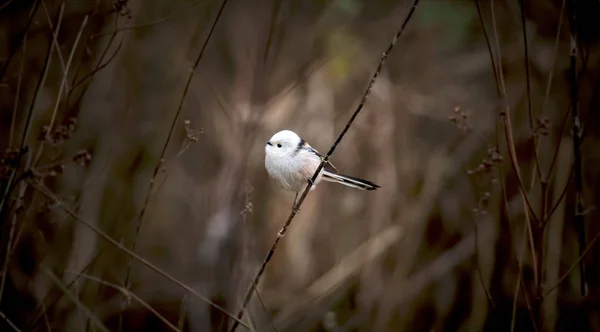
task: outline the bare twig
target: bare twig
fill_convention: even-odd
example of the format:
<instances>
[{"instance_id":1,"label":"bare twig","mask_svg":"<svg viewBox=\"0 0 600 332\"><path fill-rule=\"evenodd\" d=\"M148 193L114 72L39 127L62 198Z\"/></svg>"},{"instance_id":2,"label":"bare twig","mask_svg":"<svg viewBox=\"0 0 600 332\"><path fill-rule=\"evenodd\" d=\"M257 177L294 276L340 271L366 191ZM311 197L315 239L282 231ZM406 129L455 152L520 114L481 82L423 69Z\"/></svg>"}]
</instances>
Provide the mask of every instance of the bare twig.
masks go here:
<instances>
[{"instance_id":1,"label":"bare twig","mask_svg":"<svg viewBox=\"0 0 600 332\"><path fill-rule=\"evenodd\" d=\"M252 331L249 327L223 308L209 300L209 299L161 269L115 240L106 233L95 226L91 223L77 215L73 210L68 207L53 193L49 190L40 182L33 182L32 185L64 211L73 218L103 238L103 239L157 273L169 280L196 297L220 311L234 320L239 321L240 324Z\"/></svg>"},{"instance_id":2,"label":"bare twig","mask_svg":"<svg viewBox=\"0 0 600 332\"><path fill-rule=\"evenodd\" d=\"M581 263L585 257L593 247L597 241L600 237L600 232L598 232L590 242L587 247L583 250L580 256L578 257L577 261L572 264L567 270L559 279L556 283L546 288L544 295L546 295L556 289L568 276L577 266L581 264Z\"/></svg>"},{"instance_id":3,"label":"bare twig","mask_svg":"<svg viewBox=\"0 0 600 332\"><path fill-rule=\"evenodd\" d=\"M44 84L52 57L54 45L53 43L49 43L47 49L46 56L41 73L36 85L29 108L24 127L21 141L15 164L15 168L11 170L11 173L8 180L5 185L0 202L0 216L4 209L6 201L14 188L14 182L16 178L17 169L21 163L22 158L24 154L27 138L32 120L37 97ZM54 28L50 33L50 34L54 34ZM3 70L8 66L8 62L3 69ZM0 73L0 80L3 74L4 73ZM60 27L60 26L56 27L57 31ZM62 11L59 17L62 17ZM58 21L60 24L60 19Z\"/></svg>"},{"instance_id":4,"label":"bare twig","mask_svg":"<svg viewBox=\"0 0 600 332\"><path fill-rule=\"evenodd\" d=\"M179 13L183 13L187 12L196 5L202 1L196 0L188 4L175 9L170 13L164 17L160 18L148 23L137 25L123 27L114 29L114 30L102 32L93 36L92 35L92 39L96 39L109 34L114 34L125 31L138 29L143 28L151 27L167 21L175 17Z\"/></svg>"},{"instance_id":5,"label":"bare twig","mask_svg":"<svg viewBox=\"0 0 600 332\"><path fill-rule=\"evenodd\" d=\"M490 291L485 282L479 261L479 247L478 242L479 244L478 233L478 224L477 220L473 220L474 236L473 240L474 242L474 253L476 264L476 269L479 281L492 308L495 308L496 306Z\"/></svg>"},{"instance_id":6,"label":"bare twig","mask_svg":"<svg viewBox=\"0 0 600 332\"><path fill-rule=\"evenodd\" d=\"M13 108L13 112L11 118L11 122L9 138L9 147L12 148L13 146L15 125L16 123L17 112L19 104L20 94L22 84L22 80L24 68L24 65L26 61L27 56L26 55L26 45L27 35L25 35L23 41L23 46L22 57L17 80L17 86L15 94L15 100Z\"/></svg>"},{"instance_id":7,"label":"bare twig","mask_svg":"<svg viewBox=\"0 0 600 332\"><path fill-rule=\"evenodd\" d=\"M4 313L0 311L0 316L13 330L17 332L21 332L21 330L7 317Z\"/></svg>"},{"instance_id":8,"label":"bare twig","mask_svg":"<svg viewBox=\"0 0 600 332\"><path fill-rule=\"evenodd\" d=\"M550 94L553 79L554 71L556 64L556 60L558 57L558 49L560 38L560 32L562 27L564 11L565 7L566 0L563 0L562 3L559 15L559 19L554 45L552 65L549 74L547 82L546 87L542 109L542 116L546 112Z\"/></svg>"},{"instance_id":9,"label":"bare twig","mask_svg":"<svg viewBox=\"0 0 600 332\"><path fill-rule=\"evenodd\" d=\"M262 263L261 267L255 276L246 294L243 302L237 316L238 320L242 318L244 311L251 298L256 287L278 245L280 240L283 238L293 219L298 212L312 185L321 171L352 124L353 122L364 106L370 94L372 88L386 60L413 14L420 0L415 0L412 5L407 15L400 28L383 54L378 64L377 68L370 81L368 86L363 95L359 104L344 128L319 165L312 177L309 181L302 194L296 201L289 216L284 225L278 233L277 237ZM230 331L235 331L238 325L237 321L232 327Z\"/></svg>"},{"instance_id":10,"label":"bare twig","mask_svg":"<svg viewBox=\"0 0 600 332\"><path fill-rule=\"evenodd\" d=\"M21 36L18 40L18 44L14 47L14 51L10 54L4 64L0 69L0 82L3 79L14 55L19 49L26 37L27 33L31 27L33 20L42 1L40 0L36 0L32 5L32 9L29 16L27 23L22 31Z\"/></svg>"},{"instance_id":11,"label":"bare twig","mask_svg":"<svg viewBox=\"0 0 600 332\"><path fill-rule=\"evenodd\" d=\"M90 321L93 322L96 328L101 331L110 332L110 330L99 320L97 316L92 313L89 308L86 307L63 283L49 268L44 265L41 265L41 269L44 274L72 301L80 310L84 312Z\"/></svg>"},{"instance_id":12,"label":"bare twig","mask_svg":"<svg viewBox=\"0 0 600 332\"><path fill-rule=\"evenodd\" d=\"M174 118L171 124L169 132L161 151L158 162L154 169L153 173L143 206L138 216L135 234L132 247L132 251L135 253L137 241L140 231L143 218L147 209L154 185L156 181L156 178L161 168L166 151L173 134L185 100L193 78L197 68L216 27L217 23L221 17L228 0L224 0L221 5L217 13L210 30L189 74ZM125 287L129 288L129 283L131 268L131 261L127 270L125 282Z\"/></svg>"},{"instance_id":13,"label":"bare twig","mask_svg":"<svg viewBox=\"0 0 600 332\"><path fill-rule=\"evenodd\" d=\"M148 303L134 293L130 291L125 288L113 283L108 282L97 277L82 273L78 272L74 272L79 274L78 276L101 284L114 289L122 293L125 297L129 297L133 299L139 303L144 307L155 315L155 316L172 330L177 332L181 330L175 326L166 318L157 311Z\"/></svg>"},{"instance_id":14,"label":"bare twig","mask_svg":"<svg viewBox=\"0 0 600 332\"><path fill-rule=\"evenodd\" d=\"M520 176L520 172L514 149L514 142L512 138L512 129L508 109L506 89L502 72L502 63L499 44L499 37L496 25L496 21L494 9L494 1L491 2L492 28L494 33L496 50L497 50L497 65L496 63L492 46L486 30L481 9L479 4L479 0L474 0L477 10L480 23L484 32L489 54L495 77L498 96L504 103L503 110L500 114L500 118L503 119L505 136L507 141L512 168L516 172L522 201L524 206L525 222L528 229L529 243L532 249L532 259L535 263L536 257L533 249L534 245L532 236L530 214L535 219L535 215L524 188L522 180ZM515 291L513 307L513 315L516 309L516 299L518 296L520 288L520 283L524 285L522 273L522 258L518 255L519 250L514 250L517 255L517 261L519 269L518 278L518 284ZM504 185L504 179L502 169L499 174L508 217L508 202ZM533 317L533 311L529 304L528 294L524 291L524 295L528 306L529 315ZM508 221L508 228L512 239L513 236L510 225L510 221ZM515 321L514 314L510 324L512 325ZM535 328L535 321L533 318L532 321Z\"/></svg>"},{"instance_id":15,"label":"bare twig","mask_svg":"<svg viewBox=\"0 0 600 332\"><path fill-rule=\"evenodd\" d=\"M71 94L78 86L92 77L99 71L104 68L114 60L119 52L124 40L125 36L122 36L120 41L115 50L109 58L103 63L104 59L107 54L109 49L116 37L116 33L112 35L102 53L94 69L83 77L77 81L77 70L73 78L67 99L69 99ZM118 15L115 19L115 26L118 26Z\"/></svg>"},{"instance_id":16,"label":"bare twig","mask_svg":"<svg viewBox=\"0 0 600 332\"><path fill-rule=\"evenodd\" d=\"M579 248L580 256L583 256L585 245L585 235L583 207L583 183L582 176L580 123L578 105L577 59L576 26L575 1L571 0L569 8L569 21L571 36L570 72L571 98L571 110L573 117L573 138L574 160L575 183L576 191L574 216L575 224L578 234ZM582 297L587 294L585 275L585 265L583 259L579 259L580 279L580 290Z\"/></svg>"},{"instance_id":17,"label":"bare twig","mask_svg":"<svg viewBox=\"0 0 600 332\"><path fill-rule=\"evenodd\" d=\"M57 115L59 106L61 101L63 92L67 84L68 75L72 60L80 40L82 34L87 24L88 20L88 15L86 15L83 20L75 40L73 46L66 64L63 71L63 78L61 82L50 122L48 128L48 133L51 132ZM43 152L45 141L41 141L38 152L34 160L32 165L36 165ZM57 33L55 33L53 38L55 41Z\"/></svg>"},{"instance_id":18,"label":"bare twig","mask_svg":"<svg viewBox=\"0 0 600 332\"><path fill-rule=\"evenodd\" d=\"M537 176L539 181L542 181L542 177L538 153L538 136L533 134L534 128L534 112L532 107L531 92L530 74L529 63L529 53L527 33L525 9L524 4L524 0L519 0L520 7L523 38L524 48L524 59L526 79L527 101L529 124L531 132L534 149L535 167Z\"/></svg>"},{"instance_id":19,"label":"bare twig","mask_svg":"<svg viewBox=\"0 0 600 332\"><path fill-rule=\"evenodd\" d=\"M4 259L3 266L1 272L2 274L0 282L0 302L1 304L4 292L5 283L8 273L8 268L10 263L10 259L12 252L15 233L17 222L17 215L20 209L23 205L22 199L25 193L26 187L27 187L25 182L20 182L18 197L14 213L12 214L11 223L10 227L8 240L6 246L6 251Z\"/></svg>"},{"instance_id":20,"label":"bare twig","mask_svg":"<svg viewBox=\"0 0 600 332\"><path fill-rule=\"evenodd\" d=\"M54 26L51 19L49 11L46 5L45 1L41 1L44 13L50 29L54 31L52 37L51 42L54 43L54 47L57 53L58 57L63 73L65 72L65 63L60 46L58 43L58 34L59 30L54 30ZM60 14L59 23L60 25L62 20L62 16L64 13L65 5L66 1L62 1L60 5Z\"/></svg>"}]
</instances>

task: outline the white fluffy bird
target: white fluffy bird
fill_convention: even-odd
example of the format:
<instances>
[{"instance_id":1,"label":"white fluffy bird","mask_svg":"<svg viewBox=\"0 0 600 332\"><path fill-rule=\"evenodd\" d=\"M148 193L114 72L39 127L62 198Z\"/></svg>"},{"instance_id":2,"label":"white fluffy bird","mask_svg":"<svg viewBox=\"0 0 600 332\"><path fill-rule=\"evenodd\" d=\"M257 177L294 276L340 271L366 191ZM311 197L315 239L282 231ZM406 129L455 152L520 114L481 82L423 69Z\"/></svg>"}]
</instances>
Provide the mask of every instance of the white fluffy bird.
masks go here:
<instances>
[{"instance_id":1,"label":"white fluffy bird","mask_svg":"<svg viewBox=\"0 0 600 332\"><path fill-rule=\"evenodd\" d=\"M299 136L291 130L282 130L274 135L266 142L265 151L265 167L270 177L281 187L287 190L297 193L303 191L306 186L321 162L322 156ZM369 181L345 175L337 174L337 169L331 165L326 163L310 190L315 189L316 185L322 180L339 183L347 186L364 190L374 190L380 187Z\"/></svg>"}]
</instances>

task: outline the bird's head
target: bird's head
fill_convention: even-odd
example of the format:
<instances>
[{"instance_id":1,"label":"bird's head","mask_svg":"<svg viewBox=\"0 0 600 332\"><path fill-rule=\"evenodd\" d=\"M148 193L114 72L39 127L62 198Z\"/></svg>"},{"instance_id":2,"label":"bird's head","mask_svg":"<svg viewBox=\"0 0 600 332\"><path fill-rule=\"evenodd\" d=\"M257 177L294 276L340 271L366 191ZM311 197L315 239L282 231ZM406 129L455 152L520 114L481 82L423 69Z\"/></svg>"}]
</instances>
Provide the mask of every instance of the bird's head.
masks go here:
<instances>
[{"instance_id":1,"label":"bird's head","mask_svg":"<svg viewBox=\"0 0 600 332\"><path fill-rule=\"evenodd\" d=\"M283 130L276 133L266 142L265 151L267 155L275 157L280 157L289 156L293 154L297 149L299 145L303 142L301 138L295 133L289 130Z\"/></svg>"}]
</instances>

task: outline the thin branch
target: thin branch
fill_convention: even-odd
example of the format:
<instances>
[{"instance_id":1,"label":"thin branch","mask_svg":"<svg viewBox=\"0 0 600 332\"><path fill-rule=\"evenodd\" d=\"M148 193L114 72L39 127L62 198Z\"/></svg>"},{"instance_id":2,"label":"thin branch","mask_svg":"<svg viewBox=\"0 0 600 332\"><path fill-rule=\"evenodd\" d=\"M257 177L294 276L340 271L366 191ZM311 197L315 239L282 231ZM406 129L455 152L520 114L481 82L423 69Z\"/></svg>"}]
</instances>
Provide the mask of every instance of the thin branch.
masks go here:
<instances>
[{"instance_id":1,"label":"thin branch","mask_svg":"<svg viewBox=\"0 0 600 332\"><path fill-rule=\"evenodd\" d=\"M116 284L108 282L97 277L82 273L78 273L78 276L89 280L94 281L106 286L114 289L122 293L127 298L131 297L145 308L151 312L160 320L172 330L177 332L182 331L175 326L166 318L157 311L148 303L134 293L127 289Z\"/></svg>"},{"instance_id":2,"label":"thin branch","mask_svg":"<svg viewBox=\"0 0 600 332\"><path fill-rule=\"evenodd\" d=\"M48 133L52 132L53 126L58 112L58 108L61 101L63 92L67 83L68 75L72 60L83 31L87 24L89 16L87 14L84 18L77 35L68 59L63 71L63 78L61 82L50 122L48 129ZM35 165L41 156L43 151L44 145L44 140L40 145L38 152L32 164ZM56 33L54 38L56 38Z\"/></svg>"},{"instance_id":3,"label":"thin branch","mask_svg":"<svg viewBox=\"0 0 600 332\"><path fill-rule=\"evenodd\" d=\"M65 72L65 65L64 58L60 49L60 45L58 43L58 35L59 29L54 30L54 26L51 19L49 11L46 5L45 1L41 1L45 16L49 27L54 32L52 36L52 41L56 50L63 73ZM62 18L64 11L66 1L62 1L60 7L60 13L59 24L61 24Z\"/></svg>"},{"instance_id":4,"label":"thin branch","mask_svg":"<svg viewBox=\"0 0 600 332\"><path fill-rule=\"evenodd\" d=\"M41 269L44 274L54 283L80 310L84 312L90 321L93 322L98 329L105 332L110 332L110 330L99 320L97 316L92 313L89 308L86 307L64 284L49 268L44 265L41 265Z\"/></svg>"},{"instance_id":5,"label":"thin branch","mask_svg":"<svg viewBox=\"0 0 600 332\"><path fill-rule=\"evenodd\" d=\"M573 138L574 160L575 182L576 191L574 216L575 224L578 234L580 256L583 256L585 245L585 233L583 207L583 189L580 132L581 132L578 105L577 55L576 28L576 20L575 1L571 0L569 8L569 21L571 36L570 72L571 86L571 110L573 117ZM583 259L579 259L580 279L580 291L582 296L585 296L587 292L585 272L585 265Z\"/></svg>"},{"instance_id":6,"label":"thin branch","mask_svg":"<svg viewBox=\"0 0 600 332\"><path fill-rule=\"evenodd\" d=\"M508 107L506 99L506 90L503 76L500 49L498 40L499 36L497 31L494 8L494 2L491 3L492 25L496 43L498 62L496 65L493 49L484 24L483 15L478 0L474 0L477 10L480 23L483 30L495 78L498 97L503 100L506 113L508 113ZM533 247L530 228L531 221L529 217L528 210L534 212L524 190L518 166L515 162L516 158L513 158L514 143L512 140L512 130L509 136L507 130L511 128L510 117L507 122L506 114L504 117L505 133L509 147L512 168L517 173L520 191L524 207L525 221L528 225L529 229L529 244ZM518 250L514 250L517 255L517 261L519 268L519 273L517 277L521 281L515 291L515 301L513 304L513 314L516 310L516 299L518 296L520 283L524 285L523 278L521 271L522 267L522 259L519 257ZM502 170L500 169L499 174L502 185L502 190L507 216L509 216L508 203ZM523 292L525 297L529 314L533 317L533 312L530 305L527 292ZM508 228L511 238L514 238L510 224L510 220L508 220ZM497 125L497 133L499 136L499 125ZM514 316L511 321L511 325L514 324ZM534 261L535 261L535 255L531 254ZM532 320L535 328L535 320ZM502 113L499 115L502 117Z\"/></svg>"},{"instance_id":7,"label":"thin branch","mask_svg":"<svg viewBox=\"0 0 600 332\"><path fill-rule=\"evenodd\" d=\"M167 21L175 17L179 12L186 13L193 7L197 4L201 2L201 0L196 0L188 4L174 10L166 16L155 20L151 22L143 24L131 26L121 27L123 28L117 28L111 31L106 31L92 36L92 39L96 39L109 34L115 34L121 32L143 28L151 27Z\"/></svg>"},{"instance_id":8,"label":"thin branch","mask_svg":"<svg viewBox=\"0 0 600 332\"><path fill-rule=\"evenodd\" d=\"M559 279L556 283L546 289L544 295L548 294L557 288L568 276L574 269L578 267L581 263L585 257L593 247L597 241L600 237L600 232L598 232L590 242L586 248L582 252L582 254L578 257L577 261L570 266L567 270Z\"/></svg>"},{"instance_id":9,"label":"thin branch","mask_svg":"<svg viewBox=\"0 0 600 332\"><path fill-rule=\"evenodd\" d=\"M95 74L107 66L115 59L123 44L124 36L117 46L115 50L106 62L102 63L101 62L109 48L111 41L109 41L109 45L106 47L104 52L100 59L100 60L96 67L82 78L74 83L71 88L69 94L71 94L73 90L88 79L92 78Z\"/></svg>"},{"instance_id":10,"label":"thin branch","mask_svg":"<svg viewBox=\"0 0 600 332\"><path fill-rule=\"evenodd\" d=\"M55 296L55 298L50 301L47 300L52 296L48 294L41 300L41 304L36 308L35 315L33 315L34 318L27 328L30 330L34 330L42 316L46 315L46 311L53 307L63 296ZM95 257L90 260L78 273L82 273L89 269L96 261L102 254L102 250L95 254ZM77 275L70 283L66 285L69 289L78 279ZM45 304L49 301L48 305Z\"/></svg>"},{"instance_id":11,"label":"thin branch","mask_svg":"<svg viewBox=\"0 0 600 332\"><path fill-rule=\"evenodd\" d=\"M499 98L501 98L502 94L500 90L500 81L498 75L498 69L495 61L491 44L484 22L483 17L480 6L478 0L474 0L474 1L478 14L479 21L483 31L487 46L493 70L496 86L497 93Z\"/></svg>"},{"instance_id":12,"label":"thin branch","mask_svg":"<svg viewBox=\"0 0 600 332\"><path fill-rule=\"evenodd\" d=\"M12 3L12 0L9 0L0 6L0 10L4 9L6 7Z\"/></svg>"},{"instance_id":13,"label":"thin branch","mask_svg":"<svg viewBox=\"0 0 600 332\"><path fill-rule=\"evenodd\" d=\"M49 127L49 131L51 131L55 120L58 109L58 105L60 104L61 97L66 84L67 86L67 81L68 75L72 60L80 40L82 34L87 24L89 16L87 14L83 20L75 40L64 70L63 77L61 84L59 88L59 91L55 105Z\"/></svg>"},{"instance_id":14,"label":"thin branch","mask_svg":"<svg viewBox=\"0 0 600 332\"><path fill-rule=\"evenodd\" d=\"M115 58L119 51L123 43L125 36L123 35L116 49L106 62L102 63L116 37L117 33L114 33L109 40L100 57L95 67L92 71L88 73L82 78L78 80L77 79L79 68L77 69L73 78L67 99L68 99L76 87L84 82L89 78L93 77L97 72L105 67ZM119 15L116 15L114 26L118 28L119 20ZM92 39L88 36L88 42Z\"/></svg>"},{"instance_id":15,"label":"thin branch","mask_svg":"<svg viewBox=\"0 0 600 332\"><path fill-rule=\"evenodd\" d=\"M524 187L518 162L512 130L512 125L507 97L506 87L502 70L502 58L501 53L494 9L494 5L495 1L491 0L491 6L492 22L495 39L497 58L498 62L497 69L499 77L501 96L503 103L503 110L500 115L504 119L505 132L505 136L507 143L511 164L517 177L521 196L525 206L525 210L529 212L535 221L538 222L538 219L535 213L526 191Z\"/></svg>"},{"instance_id":16,"label":"thin branch","mask_svg":"<svg viewBox=\"0 0 600 332\"><path fill-rule=\"evenodd\" d=\"M169 132L161 151L157 165L155 166L148 190L145 198L143 206L138 216L132 249L134 253L136 249L137 239L139 235L143 219L148 206L149 202L156 180L156 178L161 168L166 151L173 134L186 97L196 70L203 56L207 46L214 32L216 25L221 17L228 0L224 0L221 5L217 13L209 32L189 74L174 118L171 124ZM131 263L130 261L126 276L125 284L128 289L131 269Z\"/></svg>"},{"instance_id":17,"label":"thin branch","mask_svg":"<svg viewBox=\"0 0 600 332\"><path fill-rule=\"evenodd\" d=\"M1 82L14 56L21 46L30 28L36 13L42 0L36 0L32 5L32 9L29 16L28 20L22 32L21 31L21 36L18 40L18 44L14 47L14 51L9 54L8 58L0 70L0 80Z\"/></svg>"},{"instance_id":18,"label":"thin branch","mask_svg":"<svg viewBox=\"0 0 600 332\"><path fill-rule=\"evenodd\" d=\"M486 286L479 260L478 235L478 229L477 220L473 220L474 236L473 240L474 242L474 253L476 265L476 269L479 281L492 308L496 308L496 306L490 291L488 287Z\"/></svg>"},{"instance_id":19,"label":"thin branch","mask_svg":"<svg viewBox=\"0 0 600 332\"><path fill-rule=\"evenodd\" d=\"M563 137L562 133L566 127L567 119L571 112L572 106L569 104L561 123L561 128L558 135L558 141L556 144L558 148L561 142ZM579 71L579 73L577 76L577 84L579 85L580 81L587 70L588 63L589 57L589 53L583 54L583 62L582 67ZM555 149L548 173L546 176L546 183L551 175L556 162L557 157L559 149ZM581 140L584 135L585 127L584 127L580 134ZM592 94L592 98L598 87L598 84Z\"/></svg>"},{"instance_id":20,"label":"thin branch","mask_svg":"<svg viewBox=\"0 0 600 332\"><path fill-rule=\"evenodd\" d=\"M554 204L551 208L546 218L548 220L549 220L560 204L561 202L566 196L568 189L571 184L571 180L573 176L574 172L574 168L572 167L571 166L570 176L569 174L568 180L563 189L560 196L558 198Z\"/></svg>"},{"instance_id":21,"label":"thin branch","mask_svg":"<svg viewBox=\"0 0 600 332\"><path fill-rule=\"evenodd\" d=\"M15 100L13 108L13 113L12 113L10 130L9 139L9 147L12 148L13 146L15 125L16 121L18 107L19 105L20 93L22 84L22 80L24 68L24 65L26 61L26 45L27 35L25 35L23 41L23 47L22 56L17 82L17 86L15 94Z\"/></svg>"},{"instance_id":22,"label":"thin branch","mask_svg":"<svg viewBox=\"0 0 600 332\"><path fill-rule=\"evenodd\" d=\"M53 193L49 190L41 183L39 181L31 183L33 186L69 215L76 220L94 232L106 241L149 268L177 285L181 288L192 294L201 300L217 309L234 320L238 321L243 326L252 331L249 327L223 308L209 300L209 299L161 269L156 266L115 240L106 233L95 226L91 223L77 215L73 210L68 207Z\"/></svg>"},{"instance_id":23,"label":"thin branch","mask_svg":"<svg viewBox=\"0 0 600 332\"><path fill-rule=\"evenodd\" d=\"M4 314L1 310L0 312L0 316L14 331L19 332L23 332Z\"/></svg>"},{"instance_id":24,"label":"thin branch","mask_svg":"<svg viewBox=\"0 0 600 332\"><path fill-rule=\"evenodd\" d=\"M257 290L256 289L256 294L259 301L264 312L267 313L268 313L267 307L266 306L263 301L259 291ZM269 319L269 322L271 326L273 331L278 332L278 328L277 330L274 320L273 322L273 319Z\"/></svg>"},{"instance_id":25,"label":"thin branch","mask_svg":"<svg viewBox=\"0 0 600 332\"><path fill-rule=\"evenodd\" d=\"M526 79L527 101L528 112L529 122L534 148L535 167L537 176L539 181L542 181L542 176L540 166L538 151L538 146L539 144L537 136L533 134L534 128L534 112L532 107L531 92L530 74L529 63L529 54L526 21L525 9L524 4L524 0L519 0L520 7L523 38L524 48L524 60Z\"/></svg>"},{"instance_id":26,"label":"thin branch","mask_svg":"<svg viewBox=\"0 0 600 332\"><path fill-rule=\"evenodd\" d=\"M261 267L255 276L246 294L241 307L236 318L241 319L246 308L264 272L266 267L275 251L280 241L284 236L292 221L298 212L300 207L317 177L335 150L337 146L341 141L353 122L364 106L370 94L372 88L386 60L411 18L420 0L415 0L412 5L405 19L400 28L383 54L365 92L364 93L359 104L342 131L339 135L336 140L320 163L318 167L309 181L302 194L292 208L292 210L284 225L278 233L277 237L262 263ZM230 331L235 331L238 325L236 321Z\"/></svg>"},{"instance_id":27,"label":"thin branch","mask_svg":"<svg viewBox=\"0 0 600 332\"><path fill-rule=\"evenodd\" d=\"M550 70L546 87L542 109L542 116L546 112L550 94L553 79L554 71L556 65L556 61L558 57L558 49L560 38L560 33L562 26L565 6L566 0L563 0L562 3L559 15L559 20L555 39L554 44L553 56L552 65Z\"/></svg>"},{"instance_id":28,"label":"thin branch","mask_svg":"<svg viewBox=\"0 0 600 332\"><path fill-rule=\"evenodd\" d=\"M46 56L41 73L36 85L29 108L24 127L21 142L15 163L16 167L12 170L8 180L5 186L4 191L0 200L0 216L4 209L6 201L14 188L14 182L16 178L17 169L21 163L21 161L25 151L24 149L26 144L27 138L32 120L37 97L44 84L52 57L54 45L51 41L47 49ZM60 18L56 29L60 29ZM0 80L3 74L4 73L0 73ZM55 31L50 31L51 35ZM3 69L8 66L8 62ZM61 12L60 17L62 17L62 9Z\"/></svg>"}]
</instances>

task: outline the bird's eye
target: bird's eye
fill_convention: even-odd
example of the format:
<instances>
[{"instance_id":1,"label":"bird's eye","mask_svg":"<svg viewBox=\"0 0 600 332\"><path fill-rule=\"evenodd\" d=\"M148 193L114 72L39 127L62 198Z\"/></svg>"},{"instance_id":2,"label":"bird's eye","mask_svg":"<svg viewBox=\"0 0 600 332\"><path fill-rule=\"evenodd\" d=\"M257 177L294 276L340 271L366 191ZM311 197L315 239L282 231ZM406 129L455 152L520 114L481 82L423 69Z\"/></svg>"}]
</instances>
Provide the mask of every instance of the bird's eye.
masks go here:
<instances>
[{"instance_id":1,"label":"bird's eye","mask_svg":"<svg viewBox=\"0 0 600 332\"><path fill-rule=\"evenodd\" d=\"M281 143L277 143L277 147L280 148L282 147Z\"/></svg>"}]
</instances>

